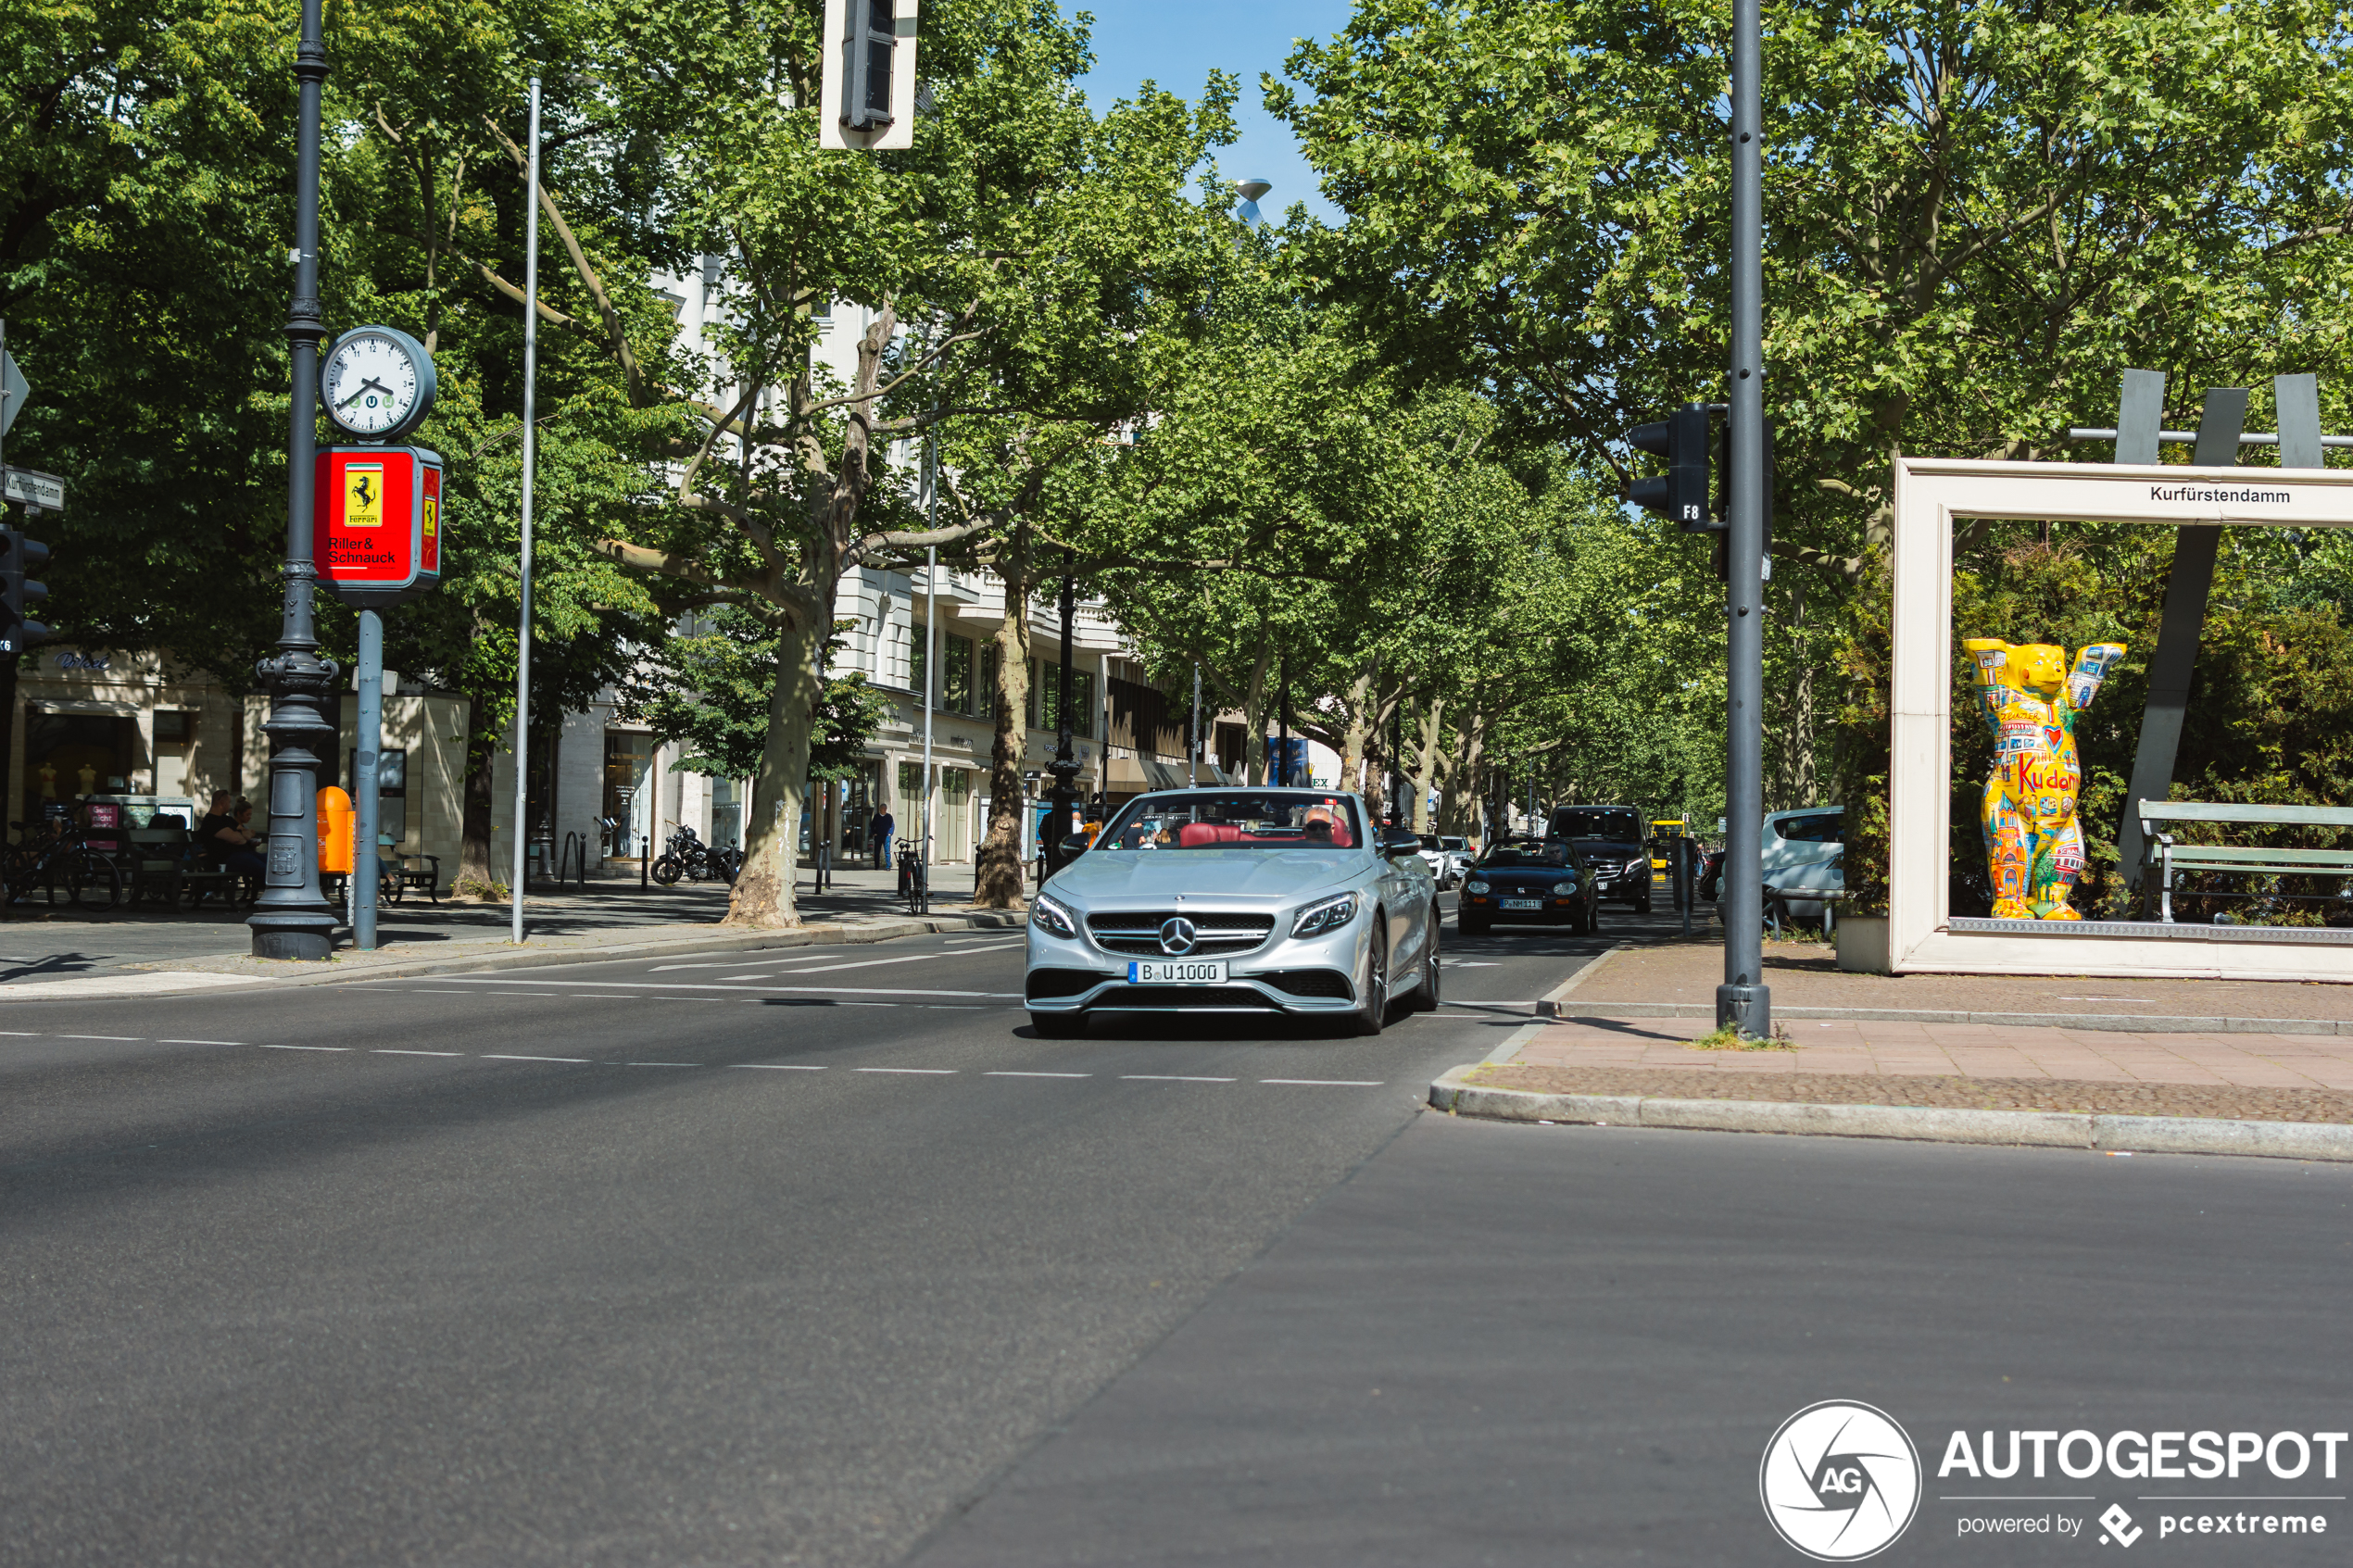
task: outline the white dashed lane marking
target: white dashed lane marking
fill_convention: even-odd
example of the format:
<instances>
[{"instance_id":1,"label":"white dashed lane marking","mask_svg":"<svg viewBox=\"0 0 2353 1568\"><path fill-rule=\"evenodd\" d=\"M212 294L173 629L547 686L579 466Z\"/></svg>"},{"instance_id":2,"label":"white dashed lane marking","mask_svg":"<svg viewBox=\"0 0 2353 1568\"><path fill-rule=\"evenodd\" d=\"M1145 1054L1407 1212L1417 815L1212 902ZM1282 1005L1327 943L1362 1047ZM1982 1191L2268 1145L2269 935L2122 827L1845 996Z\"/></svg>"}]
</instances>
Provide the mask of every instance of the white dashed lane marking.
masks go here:
<instances>
[{"instance_id":1,"label":"white dashed lane marking","mask_svg":"<svg viewBox=\"0 0 2353 1568\"><path fill-rule=\"evenodd\" d=\"M516 1053L473 1053L410 1047L368 1047L362 1053L458 1060L697 1070L711 1064L671 1061L628 1061ZM301 1044L163 1038L153 1043L349 1054L361 1051L359 1047ZM977 1072L977 1076L1084 1081L1099 1074L1081 1071L995 1069ZM1229 1084L1242 1081L1235 1075L1128 1073L1116 1075L1123 1082ZM1384 1080L1336 1080L1296 1078L1264 1078L1254 1081L1262 1085L1362 1087L1385 1087ZM882 1075L953 1076L963 1074L963 1069L904 1066L862 1066L848 1069L853 1073ZM830 1064L756 1062L724 1064L740 1070L819 1073L830 1070ZM137 1043L147 1037L74 1035L47 1035L35 1031L0 1031L0 1035Z\"/></svg>"}]
</instances>

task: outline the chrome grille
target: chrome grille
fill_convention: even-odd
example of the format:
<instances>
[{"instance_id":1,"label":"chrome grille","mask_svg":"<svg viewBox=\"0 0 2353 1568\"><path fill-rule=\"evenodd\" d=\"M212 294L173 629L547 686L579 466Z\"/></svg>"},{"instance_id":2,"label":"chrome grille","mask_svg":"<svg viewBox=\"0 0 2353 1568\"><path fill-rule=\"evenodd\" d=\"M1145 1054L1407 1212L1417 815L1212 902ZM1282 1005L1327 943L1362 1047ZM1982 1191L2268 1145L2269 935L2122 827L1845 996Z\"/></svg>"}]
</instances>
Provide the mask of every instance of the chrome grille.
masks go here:
<instances>
[{"instance_id":1,"label":"chrome grille","mask_svg":"<svg viewBox=\"0 0 2353 1568\"><path fill-rule=\"evenodd\" d=\"M1141 957L1164 957L1157 933L1166 922L1180 915L1193 922L1199 937L1187 958L1215 958L1242 954L1257 948L1267 940L1276 925L1273 915L1262 913L1164 909L1090 913L1087 919L1088 930L1099 946L1109 951Z\"/></svg>"}]
</instances>

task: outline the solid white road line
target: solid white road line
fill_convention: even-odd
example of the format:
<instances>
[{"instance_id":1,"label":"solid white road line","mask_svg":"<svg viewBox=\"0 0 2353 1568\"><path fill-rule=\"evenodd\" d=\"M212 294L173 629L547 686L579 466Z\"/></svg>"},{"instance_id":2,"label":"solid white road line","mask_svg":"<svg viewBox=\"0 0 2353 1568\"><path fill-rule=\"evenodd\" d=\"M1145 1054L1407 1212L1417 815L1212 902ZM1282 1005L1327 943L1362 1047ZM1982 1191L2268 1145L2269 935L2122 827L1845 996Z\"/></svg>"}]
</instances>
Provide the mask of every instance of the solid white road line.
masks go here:
<instances>
[{"instance_id":1,"label":"solid white road line","mask_svg":"<svg viewBox=\"0 0 2353 1568\"><path fill-rule=\"evenodd\" d=\"M244 1042L232 1042L214 1040L186 1039L159 1039L156 1043L177 1044L190 1044L214 1046L242 1046Z\"/></svg>"},{"instance_id":2,"label":"solid white road line","mask_svg":"<svg viewBox=\"0 0 2353 1568\"><path fill-rule=\"evenodd\" d=\"M591 1059L573 1059L496 1053L483 1053L483 1060L507 1060L548 1062L586 1064Z\"/></svg>"},{"instance_id":3,"label":"solid white road line","mask_svg":"<svg viewBox=\"0 0 2353 1568\"><path fill-rule=\"evenodd\" d=\"M1238 1081L1231 1077L1223 1077L1182 1075L1136 1074L1122 1074L1123 1081L1162 1081L1212 1083L1230 1083Z\"/></svg>"},{"instance_id":4,"label":"solid white road line","mask_svg":"<svg viewBox=\"0 0 2353 1568\"><path fill-rule=\"evenodd\" d=\"M1270 1078L1259 1080L1262 1085L1285 1085L1324 1086L1382 1086L1384 1081L1311 1080Z\"/></svg>"},{"instance_id":5,"label":"solid white road line","mask_svg":"<svg viewBox=\"0 0 2353 1568\"><path fill-rule=\"evenodd\" d=\"M738 1063L734 1065L741 1069L780 1071L816 1072L828 1070L825 1065L814 1064L790 1064Z\"/></svg>"},{"instance_id":6,"label":"solid white road line","mask_svg":"<svg viewBox=\"0 0 2353 1568\"><path fill-rule=\"evenodd\" d=\"M259 1043L259 1048L284 1049L318 1051L349 1051L353 1047L343 1047L318 1046Z\"/></svg>"},{"instance_id":7,"label":"solid white road line","mask_svg":"<svg viewBox=\"0 0 2353 1568\"><path fill-rule=\"evenodd\" d=\"M713 982L689 983L648 983L642 989L652 992L669 992L720 989L734 992L804 992L850 996L955 996L992 999L1021 997L1023 993L996 993L967 990L921 988L780 985L752 985ZM590 984L610 984L613 982L571 982L552 980L539 983L561 985L585 985ZM679 997L683 1000L716 1000L724 998ZM472 984L498 984L491 981Z\"/></svg>"},{"instance_id":8,"label":"solid white road line","mask_svg":"<svg viewBox=\"0 0 2353 1568\"><path fill-rule=\"evenodd\" d=\"M145 1037L112 1036L91 1035L62 1035L57 1037L69 1039L107 1041L129 1043L137 1041Z\"/></svg>"},{"instance_id":9,"label":"solid white road line","mask_svg":"<svg viewBox=\"0 0 2353 1568\"><path fill-rule=\"evenodd\" d=\"M637 1061L625 1064L634 1067L695 1068L703 1065L698 1063L687 1063Z\"/></svg>"}]
</instances>

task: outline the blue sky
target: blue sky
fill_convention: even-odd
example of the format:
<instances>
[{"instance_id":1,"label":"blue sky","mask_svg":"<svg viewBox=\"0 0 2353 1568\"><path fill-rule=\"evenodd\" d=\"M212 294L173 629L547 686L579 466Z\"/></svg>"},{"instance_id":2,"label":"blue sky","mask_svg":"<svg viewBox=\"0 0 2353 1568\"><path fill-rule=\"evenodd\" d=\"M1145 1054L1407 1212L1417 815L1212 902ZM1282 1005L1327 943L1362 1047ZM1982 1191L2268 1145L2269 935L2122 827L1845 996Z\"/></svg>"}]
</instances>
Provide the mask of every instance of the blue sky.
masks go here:
<instances>
[{"instance_id":1,"label":"blue sky","mask_svg":"<svg viewBox=\"0 0 2353 1568\"><path fill-rule=\"evenodd\" d=\"M1240 140L1219 156L1221 171L1236 179L1256 176L1272 181L1275 188L1262 204L1270 218L1298 201L1324 221L1337 224L1340 215L1315 192L1314 177L1288 130L1262 108L1258 77L1263 70L1279 75L1297 37L1327 37L1346 24L1352 7L1344 0L1063 0L1065 14L1091 11L1096 67L1082 83L1098 111L1149 79L1164 90L1197 99L1210 70L1219 68L1235 73L1242 83L1237 116Z\"/></svg>"}]
</instances>

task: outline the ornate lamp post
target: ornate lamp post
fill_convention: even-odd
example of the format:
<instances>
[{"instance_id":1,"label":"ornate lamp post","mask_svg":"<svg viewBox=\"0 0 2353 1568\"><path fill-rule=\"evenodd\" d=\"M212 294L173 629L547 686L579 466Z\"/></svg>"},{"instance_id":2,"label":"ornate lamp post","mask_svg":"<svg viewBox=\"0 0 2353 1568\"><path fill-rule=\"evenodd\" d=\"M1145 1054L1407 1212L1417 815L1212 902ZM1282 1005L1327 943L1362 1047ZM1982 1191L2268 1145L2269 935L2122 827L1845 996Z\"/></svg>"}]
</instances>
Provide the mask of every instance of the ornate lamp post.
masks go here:
<instances>
[{"instance_id":1,"label":"ornate lamp post","mask_svg":"<svg viewBox=\"0 0 2353 1568\"><path fill-rule=\"evenodd\" d=\"M1057 752L1048 770L1055 779L1050 797L1049 833L1042 847L1049 876L1064 864L1060 843L1066 836L1078 767L1074 756L1072 710L1074 665L1075 556L1066 548L1060 596L1061 645L1057 704Z\"/></svg>"},{"instance_id":2,"label":"ornate lamp post","mask_svg":"<svg viewBox=\"0 0 2353 1568\"><path fill-rule=\"evenodd\" d=\"M276 655L258 663L256 672L272 698L265 731L273 742L268 801L269 832L264 888L248 921L255 957L322 960L330 956L337 916L320 887L314 804L321 747L335 745L334 728L323 712L341 674L335 662L320 659L313 619L314 394L322 329L318 295L318 215L322 84L330 70L321 35L321 0L303 0L296 72L299 87L296 284L287 328L292 361L289 459L289 508L282 629Z\"/></svg>"}]
</instances>

